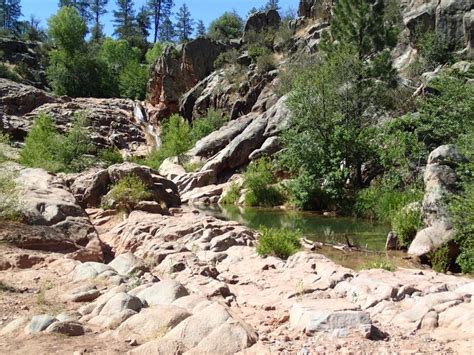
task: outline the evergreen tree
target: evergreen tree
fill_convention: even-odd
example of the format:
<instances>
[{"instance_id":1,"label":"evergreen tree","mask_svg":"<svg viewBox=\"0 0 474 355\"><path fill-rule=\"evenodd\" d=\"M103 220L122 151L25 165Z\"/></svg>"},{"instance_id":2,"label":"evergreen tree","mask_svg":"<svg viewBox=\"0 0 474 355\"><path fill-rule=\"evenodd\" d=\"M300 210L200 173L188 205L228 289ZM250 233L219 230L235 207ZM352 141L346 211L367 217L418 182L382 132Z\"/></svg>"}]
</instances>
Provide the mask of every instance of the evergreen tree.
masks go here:
<instances>
[{"instance_id":1,"label":"evergreen tree","mask_svg":"<svg viewBox=\"0 0 474 355\"><path fill-rule=\"evenodd\" d=\"M146 6L142 6L139 11L137 15L137 25L139 34L142 36L145 41L146 41L150 33L151 24L150 19L150 13L147 7Z\"/></svg>"},{"instance_id":2,"label":"evergreen tree","mask_svg":"<svg viewBox=\"0 0 474 355\"><path fill-rule=\"evenodd\" d=\"M176 31L174 25L169 17L168 17L163 20L163 21L160 27L159 34L159 38L161 42L174 42L176 37Z\"/></svg>"},{"instance_id":3,"label":"evergreen tree","mask_svg":"<svg viewBox=\"0 0 474 355\"><path fill-rule=\"evenodd\" d=\"M157 42L160 29L162 23L164 19L171 17L171 11L174 4L173 0L148 0L148 6L150 10L152 18L153 26L154 43Z\"/></svg>"},{"instance_id":4,"label":"evergreen tree","mask_svg":"<svg viewBox=\"0 0 474 355\"><path fill-rule=\"evenodd\" d=\"M262 9L262 10L266 11L273 10L280 11L279 0L268 0L266 4Z\"/></svg>"},{"instance_id":5,"label":"evergreen tree","mask_svg":"<svg viewBox=\"0 0 474 355\"><path fill-rule=\"evenodd\" d=\"M210 24L208 33L210 38L217 40L227 40L237 38L242 35L243 25L243 21L237 13L234 11L232 12L226 12L221 16Z\"/></svg>"},{"instance_id":6,"label":"evergreen tree","mask_svg":"<svg viewBox=\"0 0 474 355\"><path fill-rule=\"evenodd\" d=\"M114 35L121 39L130 40L135 34L135 24L136 22L134 8L133 10L134 4L133 0L116 0L116 4L119 10L113 11L115 27Z\"/></svg>"},{"instance_id":7,"label":"evergreen tree","mask_svg":"<svg viewBox=\"0 0 474 355\"><path fill-rule=\"evenodd\" d=\"M198 37L201 36L206 36L207 32L206 28L203 21L201 20L199 20L197 24L196 30L196 34Z\"/></svg>"},{"instance_id":8,"label":"evergreen tree","mask_svg":"<svg viewBox=\"0 0 474 355\"><path fill-rule=\"evenodd\" d=\"M19 23L19 19L21 16L21 7L20 0L0 0L0 17L1 27L7 30L14 32L18 32Z\"/></svg>"},{"instance_id":9,"label":"evergreen tree","mask_svg":"<svg viewBox=\"0 0 474 355\"><path fill-rule=\"evenodd\" d=\"M252 7L249 11L247 15L247 17L249 17L255 13L257 13L259 11L256 7Z\"/></svg>"},{"instance_id":10,"label":"evergreen tree","mask_svg":"<svg viewBox=\"0 0 474 355\"><path fill-rule=\"evenodd\" d=\"M71 6L75 8L86 23L91 19L90 5L88 1L86 0L60 0L58 5L60 8L66 6Z\"/></svg>"},{"instance_id":11,"label":"evergreen tree","mask_svg":"<svg viewBox=\"0 0 474 355\"><path fill-rule=\"evenodd\" d=\"M108 3L108 0L89 0L90 11L92 15L94 24L91 31L93 40L98 41L104 37L102 30L102 26L100 22L100 17L107 13L106 7Z\"/></svg>"},{"instance_id":12,"label":"evergreen tree","mask_svg":"<svg viewBox=\"0 0 474 355\"><path fill-rule=\"evenodd\" d=\"M178 38L181 42L185 42L190 40L192 34L194 29L194 21L191 17L191 14L185 2L183 4L178 11L176 15L176 30Z\"/></svg>"}]
</instances>

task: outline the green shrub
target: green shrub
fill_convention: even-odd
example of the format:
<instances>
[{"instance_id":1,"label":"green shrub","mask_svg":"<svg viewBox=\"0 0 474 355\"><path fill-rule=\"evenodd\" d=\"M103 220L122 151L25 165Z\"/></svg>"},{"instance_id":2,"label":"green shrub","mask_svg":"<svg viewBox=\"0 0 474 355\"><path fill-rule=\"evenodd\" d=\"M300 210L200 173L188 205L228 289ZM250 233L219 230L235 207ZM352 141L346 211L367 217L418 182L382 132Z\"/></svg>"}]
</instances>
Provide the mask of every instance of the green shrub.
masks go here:
<instances>
[{"instance_id":1,"label":"green shrub","mask_svg":"<svg viewBox=\"0 0 474 355\"><path fill-rule=\"evenodd\" d=\"M234 48L232 48L220 54L214 62L214 68L217 69L225 67L227 65L231 66L235 66L239 65L237 60L239 56L239 52Z\"/></svg>"},{"instance_id":2,"label":"green shrub","mask_svg":"<svg viewBox=\"0 0 474 355\"><path fill-rule=\"evenodd\" d=\"M417 42L422 57L425 64L425 71L433 70L439 65L445 64L453 60L453 55L449 48L449 44L445 37L441 34L430 31L427 31L421 35Z\"/></svg>"},{"instance_id":3,"label":"green shrub","mask_svg":"<svg viewBox=\"0 0 474 355\"><path fill-rule=\"evenodd\" d=\"M243 25L243 21L241 17L235 12L225 12L224 14L212 22L209 27L208 34L209 38L216 40L229 40L231 39L240 38L242 34Z\"/></svg>"},{"instance_id":4,"label":"green shrub","mask_svg":"<svg viewBox=\"0 0 474 355\"><path fill-rule=\"evenodd\" d=\"M193 144L199 140L205 137L211 133L219 129L227 123L227 118L222 112L209 108L207 112L206 116L195 120L192 123L191 136Z\"/></svg>"},{"instance_id":5,"label":"green shrub","mask_svg":"<svg viewBox=\"0 0 474 355\"><path fill-rule=\"evenodd\" d=\"M444 245L433 252L430 253L429 257L433 270L437 271L438 272L446 272L449 270L451 262L450 260L449 253L449 246L446 244Z\"/></svg>"},{"instance_id":6,"label":"green shrub","mask_svg":"<svg viewBox=\"0 0 474 355\"><path fill-rule=\"evenodd\" d=\"M276 69L277 66L272 54L267 54L269 55L263 55L258 57L256 61L257 67L257 71L260 73L266 73L275 69Z\"/></svg>"},{"instance_id":7,"label":"green shrub","mask_svg":"<svg viewBox=\"0 0 474 355\"><path fill-rule=\"evenodd\" d=\"M249 189L245 196L245 204L249 206L275 206L283 204L285 200L283 195L276 187L271 185L274 181L272 162L269 158L262 158L250 164L243 176L245 188Z\"/></svg>"},{"instance_id":8,"label":"green shrub","mask_svg":"<svg viewBox=\"0 0 474 355\"><path fill-rule=\"evenodd\" d=\"M184 168L186 172L194 172L198 171L202 168L204 164L200 162L191 163L189 162L183 164L183 168Z\"/></svg>"},{"instance_id":9,"label":"green shrub","mask_svg":"<svg viewBox=\"0 0 474 355\"><path fill-rule=\"evenodd\" d=\"M3 78L11 80L16 82L20 82L21 80L20 76L3 63L0 63L0 77Z\"/></svg>"},{"instance_id":10,"label":"green shrub","mask_svg":"<svg viewBox=\"0 0 474 355\"><path fill-rule=\"evenodd\" d=\"M301 232L297 230L283 229L277 229L262 227L260 229L260 237L257 244L257 253L262 256L266 256L270 255L285 259L298 251L300 247Z\"/></svg>"},{"instance_id":11,"label":"green shrub","mask_svg":"<svg viewBox=\"0 0 474 355\"><path fill-rule=\"evenodd\" d=\"M128 213L133 210L140 201L146 200L151 197L148 186L145 185L143 181L135 175L132 174L122 178L114 185L107 195L103 198L102 205L106 208L113 206Z\"/></svg>"},{"instance_id":12,"label":"green shrub","mask_svg":"<svg viewBox=\"0 0 474 355\"><path fill-rule=\"evenodd\" d=\"M20 203L19 205L18 193L16 190L16 185L14 180L15 176L12 174L3 172L0 178L0 221L17 221L21 220Z\"/></svg>"},{"instance_id":13,"label":"green shrub","mask_svg":"<svg viewBox=\"0 0 474 355\"><path fill-rule=\"evenodd\" d=\"M250 59L251 59L253 63L257 63L258 58L263 56L267 56L271 55L271 51L266 47L258 44L253 44L249 46L248 51L248 55Z\"/></svg>"},{"instance_id":14,"label":"green shrub","mask_svg":"<svg viewBox=\"0 0 474 355\"><path fill-rule=\"evenodd\" d=\"M234 182L230 186L228 190L221 200L220 203L226 205L236 205L240 197L240 189L239 185Z\"/></svg>"},{"instance_id":15,"label":"green shrub","mask_svg":"<svg viewBox=\"0 0 474 355\"><path fill-rule=\"evenodd\" d=\"M78 172L88 167L93 164L94 159L88 155L93 149L87 128L87 118L82 112L75 115L73 125L66 135L62 135L57 132L54 122L50 117L44 114L40 114L34 123L25 140L25 143L20 153L20 163L26 166L40 168L53 172Z\"/></svg>"},{"instance_id":16,"label":"green shrub","mask_svg":"<svg viewBox=\"0 0 474 355\"><path fill-rule=\"evenodd\" d=\"M166 43L157 43L159 42L155 43L153 47L148 50L145 56L146 62L151 65L152 64L159 58L168 44Z\"/></svg>"},{"instance_id":17,"label":"green shrub","mask_svg":"<svg viewBox=\"0 0 474 355\"><path fill-rule=\"evenodd\" d=\"M7 155L4 153L3 149L5 149L5 146L9 145L10 141L10 139L8 135L6 134L0 133L0 163L7 161L8 159Z\"/></svg>"},{"instance_id":18,"label":"green shrub","mask_svg":"<svg viewBox=\"0 0 474 355\"><path fill-rule=\"evenodd\" d=\"M115 147L110 147L99 151L98 156L100 160L109 164L110 165L122 163L124 161L122 156L119 150Z\"/></svg>"},{"instance_id":19,"label":"green shrub","mask_svg":"<svg viewBox=\"0 0 474 355\"><path fill-rule=\"evenodd\" d=\"M414 238L418 230L422 227L421 210L421 205L415 202L408 205L403 208L396 213L392 219L392 230L396 233L400 246L404 247L408 247L411 242Z\"/></svg>"},{"instance_id":20,"label":"green shrub","mask_svg":"<svg viewBox=\"0 0 474 355\"><path fill-rule=\"evenodd\" d=\"M119 88L121 97L134 99L138 100L142 100L145 98L147 82L148 82L148 74L149 70L148 67L137 62L130 62L127 66L123 68L119 75Z\"/></svg>"},{"instance_id":21,"label":"green shrub","mask_svg":"<svg viewBox=\"0 0 474 355\"><path fill-rule=\"evenodd\" d=\"M378 259L380 260L370 261L366 263L361 266L361 269L381 269L389 271L395 271L396 267L395 266L390 260L384 259Z\"/></svg>"}]
</instances>

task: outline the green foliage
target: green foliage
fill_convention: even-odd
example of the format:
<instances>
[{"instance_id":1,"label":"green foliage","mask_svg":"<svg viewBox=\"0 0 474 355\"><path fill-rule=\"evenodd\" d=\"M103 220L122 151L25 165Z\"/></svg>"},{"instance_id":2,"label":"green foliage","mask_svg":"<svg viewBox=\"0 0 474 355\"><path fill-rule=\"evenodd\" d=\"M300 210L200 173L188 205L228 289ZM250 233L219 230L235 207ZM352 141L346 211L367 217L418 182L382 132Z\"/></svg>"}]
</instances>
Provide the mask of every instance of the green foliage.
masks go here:
<instances>
[{"instance_id":1,"label":"green foliage","mask_svg":"<svg viewBox=\"0 0 474 355\"><path fill-rule=\"evenodd\" d=\"M11 80L16 82L20 82L21 80L20 76L9 68L8 66L3 63L0 63L0 77L3 78Z\"/></svg>"},{"instance_id":2,"label":"green foliage","mask_svg":"<svg viewBox=\"0 0 474 355\"><path fill-rule=\"evenodd\" d=\"M424 64L424 71L434 70L438 65L446 64L453 60L453 56L449 48L448 41L444 37L444 36L438 33L430 31L426 31L418 38L417 43L422 60Z\"/></svg>"},{"instance_id":3,"label":"green foliage","mask_svg":"<svg viewBox=\"0 0 474 355\"><path fill-rule=\"evenodd\" d=\"M396 267L395 266L390 260L385 259L381 259L373 261L368 262L362 265L360 269L381 269L389 271L395 271Z\"/></svg>"},{"instance_id":4,"label":"green foliage","mask_svg":"<svg viewBox=\"0 0 474 355\"><path fill-rule=\"evenodd\" d=\"M225 115L220 111L209 108L207 112L206 116L197 119L192 122L191 136L193 141L193 144L199 140L205 137L211 133L219 129L227 123L227 119Z\"/></svg>"},{"instance_id":5,"label":"green foliage","mask_svg":"<svg viewBox=\"0 0 474 355\"><path fill-rule=\"evenodd\" d=\"M151 65L152 64L161 56L164 50L167 45L166 43L160 43L158 42L153 45L153 47L148 50L145 56L146 62Z\"/></svg>"},{"instance_id":6,"label":"green foliage","mask_svg":"<svg viewBox=\"0 0 474 355\"><path fill-rule=\"evenodd\" d=\"M119 76L119 86L120 94L122 97L134 99L141 100L145 99L146 89L147 84L148 80L148 67L140 64L137 62L132 62L125 67L121 72Z\"/></svg>"},{"instance_id":7,"label":"green foliage","mask_svg":"<svg viewBox=\"0 0 474 355\"><path fill-rule=\"evenodd\" d=\"M429 257L433 270L437 271L438 272L446 272L449 270L451 262L450 260L449 253L449 246L446 244L441 247L430 253Z\"/></svg>"},{"instance_id":8,"label":"green foliage","mask_svg":"<svg viewBox=\"0 0 474 355\"><path fill-rule=\"evenodd\" d=\"M105 162L109 165L118 164L123 162L124 161L122 156L119 150L115 147L110 147L112 148L107 148L99 151L98 156L98 157L101 161Z\"/></svg>"},{"instance_id":9,"label":"green foliage","mask_svg":"<svg viewBox=\"0 0 474 355\"><path fill-rule=\"evenodd\" d=\"M415 202L408 205L404 207L395 214L392 218L392 227L394 232L395 232L401 247L408 247L411 242L414 238L418 230L420 230L422 226L421 211L421 205Z\"/></svg>"},{"instance_id":10,"label":"green foliage","mask_svg":"<svg viewBox=\"0 0 474 355\"><path fill-rule=\"evenodd\" d=\"M106 38L103 42L100 48L98 56L113 72L115 74L120 73L125 67L131 63L138 63L140 59L140 50L131 46L126 40L114 40L110 38Z\"/></svg>"},{"instance_id":11,"label":"green foliage","mask_svg":"<svg viewBox=\"0 0 474 355\"><path fill-rule=\"evenodd\" d=\"M290 205L298 209L311 210L321 210L327 208L328 205L329 197L321 188L320 181L303 170L299 175L289 182L287 184L287 189L289 196L289 201Z\"/></svg>"},{"instance_id":12,"label":"green foliage","mask_svg":"<svg viewBox=\"0 0 474 355\"><path fill-rule=\"evenodd\" d=\"M221 199L220 203L224 205L236 205L240 197L240 188L238 184L234 183L232 183L229 188L225 195Z\"/></svg>"},{"instance_id":13,"label":"green foliage","mask_svg":"<svg viewBox=\"0 0 474 355\"><path fill-rule=\"evenodd\" d=\"M85 43L84 39L87 32L87 25L74 7L61 7L55 16L54 14L48 21L48 34L50 38L57 47L64 51L69 55L81 51Z\"/></svg>"},{"instance_id":14,"label":"green foliage","mask_svg":"<svg viewBox=\"0 0 474 355\"><path fill-rule=\"evenodd\" d=\"M242 35L243 22L240 16L235 12L225 12L224 14L215 20L210 24L208 32L208 36L212 39L217 40L226 40L238 38Z\"/></svg>"},{"instance_id":15,"label":"green foliage","mask_svg":"<svg viewBox=\"0 0 474 355\"><path fill-rule=\"evenodd\" d=\"M283 229L277 229L262 227L260 229L260 237L258 240L257 248L256 250L259 255L264 256L270 255L285 259L297 252L300 247L301 232L297 230Z\"/></svg>"},{"instance_id":16,"label":"green foliage","mask_svg":"<svg viewBox=\"0 0 474 355\"><path fill-rule=\"evenodd\" d=\"M105 197L102 203L106 208L112 204L128 213L134 209L138 203L151 197L151 193L149 191L149 187L145 185L143 181L135 175L132 174L122 178L116 183Z\"/></svg>"},{"instance_id":17,"label":"green foliage","mask_svg":"<svg viewBox=\"0 0 474 355\"><path fill-rule=\"evenodd\" d=\"M198 171L203 167L203 163L199 162L191 163L193 162L183 163L183 168L184 168L186 172L194 172Z\"/></svg>"},{"instance_id":18,"label":"green foliage","mask_svg":"<svg viewBox=\"0 0 474 355\"><path fill-rule=\"evenodd\" d=\"M259 56L256 61L257 66L257 70L258 72L263 74L275 69L276 69L277 66L272 54L268 54L268 55Z\"/></svg>"},{"instance_id":19,"label":"green foliage","mask_svg":"<svg viewBox=\"0 0 474 355\"><path fill-rule=\"evenodd\" d=\"M57 131L53 120L44 114L40 114L35 121L33 126L26 138L24 146L20 153L20 163L27 166L41 168L53 172L78 172L90 166L93 162L93 158L86 156L92 151L93 147L90 141L88 130L86 129L87 119L84 114L77 114L73 125L66 135L60 135Z\"/></svg>"},{"instance_id":20,"label":"green foliage","mask_svg":"<svg viewBox=\"0 0 474 355\"><path fill-rule=\"evenodd\" d=\"M262 57L263 56L267 56L271 55L271 51L266 47L258 44L251 44L248 49L248 55L252 62L257 63L258 58Z\"/></svg>"},{"instance_id":21,"label":"green foliage","mask_svg":"<svg viewBox=\"0 0 474 355\"><path fill-rule=\"evenodd\" d=\"M0 221L17 221L21 220L20 204L19 203L18 193L16 189L15 178L14 174L10 173L7 173L7 171L2 169L2 176L0 176Z\"/></svg>"},{"instance_id":22,"label":"green foliage","mask_svg":"<svg viewBox=\"0 0 474 355\"><path fill-rule=\"evenodd\" d=\"M249 206L276 206L284 203L285 199L279 189L272 185L275 181L273 174L273 169L271 160L267 158L262 158L250 164L243 176L245 188L249 189L245 196L245 204Z\"/></svg>"},{"instance_id":23,"label":"green foliage","mask_svg":"<svg viewBox=\"0 0 474 355\"><path fill-rule=\"evenodd\" d=\"M7 161L8 159L7 155L4 152L5 146L9 145L10 143L10 139L8 135L6 134L0 133L0 163Z\"/></svg>"},{"instance_id":24,"label":"green foliage","mask_svg":"<svg viewBox=\"0 0 474 355\"><path fill-rule=\"evenodd\" d=\"M214 62L214 68L217 69L221 68L227 65L231 65L229 66L235 65L233 66L238 65L237 58L238 60L239 52L234 48L229 50L228 50L220 54Z\"/></svg>"}]
</instances>

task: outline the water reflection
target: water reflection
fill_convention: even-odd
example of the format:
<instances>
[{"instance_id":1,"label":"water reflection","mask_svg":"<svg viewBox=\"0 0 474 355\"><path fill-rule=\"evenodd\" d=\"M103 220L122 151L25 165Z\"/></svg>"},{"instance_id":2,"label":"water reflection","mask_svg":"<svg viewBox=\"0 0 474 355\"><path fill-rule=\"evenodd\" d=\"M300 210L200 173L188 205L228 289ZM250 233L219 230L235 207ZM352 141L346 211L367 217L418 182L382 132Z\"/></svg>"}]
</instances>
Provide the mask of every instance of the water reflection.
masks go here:
<instances>
[{"instance_id":1,"label":"water reflection","mask_svg":"<svg viewBox=\"0 0 474 355\"><path fill-rule=\"evenodd\" d=\"M221 219L236 221L251 228L256 229L263 225L268 227L279 228L300 229L307 238L313 240L331 244L338 243L346 243L346 238L354 245L368 248L369 250L378 251L384 250L385 240L390 227L383 224L374 224L367 220L345 217L327 217L320 214L310 212L290 211L273 209L253 208L245 208L234 206L202 206L198 208L208 214Z\"/></svg>"}]
</instances>

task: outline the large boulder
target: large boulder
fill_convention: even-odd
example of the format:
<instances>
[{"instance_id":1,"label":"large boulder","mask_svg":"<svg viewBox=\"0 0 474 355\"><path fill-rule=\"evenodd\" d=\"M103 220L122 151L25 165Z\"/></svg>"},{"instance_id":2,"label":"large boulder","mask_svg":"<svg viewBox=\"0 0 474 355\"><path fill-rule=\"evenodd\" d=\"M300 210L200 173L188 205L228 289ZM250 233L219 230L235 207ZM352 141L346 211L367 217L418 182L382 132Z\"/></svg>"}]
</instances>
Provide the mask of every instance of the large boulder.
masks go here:
<instances>
[{"instance_id":1,"label":"large boulder","mask_svg":"<svg viewBox=\"0 0 474 355\"><path fill-rule=\"evenodd\" d=\"M446 204L446 198L449 193L456 192L456 182L457 178L455 169L464 160L454 145L445 145L437 148L430 153L424 175L425 191L422 207L422 215L425 228L418 232L409 248L408 253L414 256L421 256L433 251L450 240L454 235L454 231L449 216L448 210Z\"/></svg>"},{"instance_id":2,"label":"large boulder","mask_svg":"<svg viewBox=\"0 0 474 355\"><path fill-rule=\"evenodd\" d=\"M204 37L200 37L177 47L168 46L160 58L152 66L148 90L150 104L154 106L154 111L152 114L154 120L159 120L179 111L179 103L182 95L186 92L191 89L200 81L208 76L214 69L214 62L221 53L228 49L227 45Z\"/></svg>"},{"instance_id":3,"label":"large boulder","mask_svg":"<svg viewBox=\"0 0 474 355\"><path fill-rule=\"evenodd\" d=\"M243 39L248 40L252 33L260 33L263 31L274 28L278 28L281 22L281 18L277 10L270 10L268 11L262 11L256 12L250 15L245 25Z\"/></svg>"},{"instance_id":4,"label":"large boulder","mask_svg":"<svg viewBox=\"0 0 474 355\"><path fill-rule=\"evenodd\" d=\"M179 206L181 202L176 184L169 180L163 177L156 171L148 167L128 162L125 163L112 165L108 169L96 170L95 169L78 174L71 177L71 189L78 202L84 207L96 207L100 206L101 200L109 192L113 185L119 182L122 178L132 175L136 176L146 185L152 196L147 200L165 203L169 207L174 207Z\"/></svg>"}]
</instances>

